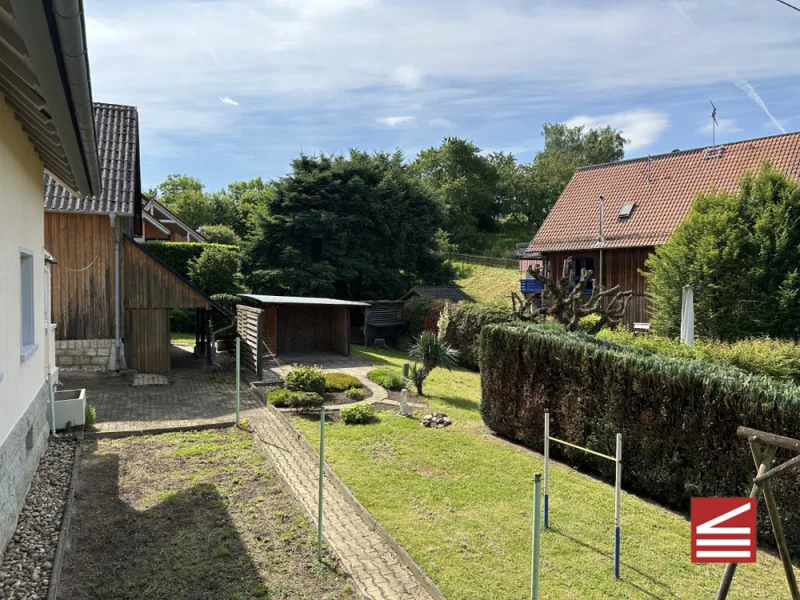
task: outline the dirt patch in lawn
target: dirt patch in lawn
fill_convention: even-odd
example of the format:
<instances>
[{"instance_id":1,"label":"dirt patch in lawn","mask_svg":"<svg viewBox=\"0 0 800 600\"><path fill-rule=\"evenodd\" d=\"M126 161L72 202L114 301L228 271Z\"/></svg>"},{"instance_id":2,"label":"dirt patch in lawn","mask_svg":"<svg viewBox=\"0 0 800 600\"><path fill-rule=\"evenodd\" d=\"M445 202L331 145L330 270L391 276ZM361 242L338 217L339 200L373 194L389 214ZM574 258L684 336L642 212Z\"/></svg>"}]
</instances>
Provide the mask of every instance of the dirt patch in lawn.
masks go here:
<instances>
[{"instance_id":1,"label":"dirt patch in lawn","mask_svg":"<svg viewBox=\"0 0 800 600\"><path fill-rule=\"evenodd\" d=\"M355 594L329 554L323 566L316 561L316 532L266 459L255 446L251 435L236 428L86 442L82 456L74 514L59 596L64 599L209 599L222 600L290 598L297 599L355 600Z\"/></svg>"}]
</instances>

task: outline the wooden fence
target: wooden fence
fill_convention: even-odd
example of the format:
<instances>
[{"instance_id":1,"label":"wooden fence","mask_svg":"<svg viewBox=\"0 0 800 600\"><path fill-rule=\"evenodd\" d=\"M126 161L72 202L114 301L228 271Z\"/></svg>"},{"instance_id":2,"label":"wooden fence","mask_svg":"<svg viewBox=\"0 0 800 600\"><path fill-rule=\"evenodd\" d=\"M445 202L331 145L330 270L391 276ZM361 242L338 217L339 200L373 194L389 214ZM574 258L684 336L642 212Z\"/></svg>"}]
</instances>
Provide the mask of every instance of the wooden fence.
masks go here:
<instances>
[{"instance_id":1,"label":"wooden fence","mask_svg":"<svg viewBox=\"0 0 800 600\"><path fill-rule=\"evenodd\" d=\"M444 253L444 259L452 261L479 265L513 269L519 269L519 259L515 257L508 258L483 256L457 253Z\"/></svg>"},{"instance_id":2,"label":"wooden fence","mask_svg":"<svg viewBox=\"0 0 800 600\"><path fill-rule=\"evenodd\" d=\"M263 378L263 347L264 315L261 309L239 304L237 308L237 331L241 341L241 356L245 367L254 372L259 380Z\"/></svg>"}]
</instances>

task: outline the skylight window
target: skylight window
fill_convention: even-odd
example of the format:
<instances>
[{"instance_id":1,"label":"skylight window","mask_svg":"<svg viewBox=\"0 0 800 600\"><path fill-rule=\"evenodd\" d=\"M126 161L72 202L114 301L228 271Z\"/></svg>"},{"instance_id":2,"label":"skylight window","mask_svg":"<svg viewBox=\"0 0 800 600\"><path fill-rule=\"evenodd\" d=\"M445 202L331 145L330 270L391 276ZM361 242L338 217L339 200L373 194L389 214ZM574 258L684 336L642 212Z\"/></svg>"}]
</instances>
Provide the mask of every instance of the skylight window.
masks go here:
<instances>
[{"instance_id":1,"label":"skylight window","mask_svg":"<svg viewBox=\"0 0 800 600\"><path fill-rule=\"evenodd\" d=\"M621 208L619 214L619 219L622 220L628 219L631 215L634 208L636 206L635 203L625 203Z\"/></svg>"}]
</instances>

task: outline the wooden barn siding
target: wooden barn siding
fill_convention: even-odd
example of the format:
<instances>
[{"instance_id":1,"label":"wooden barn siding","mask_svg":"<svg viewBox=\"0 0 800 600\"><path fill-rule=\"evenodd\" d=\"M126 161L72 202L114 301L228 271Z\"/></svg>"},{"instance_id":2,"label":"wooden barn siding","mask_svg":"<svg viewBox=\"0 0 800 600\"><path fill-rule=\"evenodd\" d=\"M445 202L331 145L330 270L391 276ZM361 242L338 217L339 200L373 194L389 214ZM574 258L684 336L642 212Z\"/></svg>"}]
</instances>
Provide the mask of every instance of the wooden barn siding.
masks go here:
<instances>
[{"instance_id":1,"label":"wooden barn siding","mask_svg":"<svg viewBox=\"0 0 800 600\"><path fill-rule=\"evenodd\" d=\"M277 355L277 332L278 328L277 319L277 307L273 306L265 306L263 309L263 331L262 335L263 341L267 346L270 352Z\"/></svg>"},{"instance_id":2,"label":"wooden barn siding","mask_svg":"<svg viewBox=\"0 0 800 600\"><path fill-rule=\"evenodd\" d=\"M144 373L152 373L165 374L169 373L171 360L170 353L170 310L166 308L154 309L132 309L126 310L125 350L128 367Z\"/></svg>"},{"instance_id":3,"label":"wooden barn siding","mask_svg":"<svg viewBox=\"0 0 800 600\"><path fill-rule=\"evenodd\" d=\"M46 212L45 217L45 247L60 262L51 268L52 286L52 320L57 324L56 340L105 339L113 338L115 333L114 241L108 215ZM121 238L121 224L118 220L117 229ZM77 272L90 264L93 265L85 270Z\"/></svg>"},{"instance_id":4,"label":"wooden barn siding","mask_svg":"<svg viewBox=\"0 0 800 600\"><path fill-rule=\"evenodd\" d=\"M124 280L124 296L126 309L185 308L200 307L204 308L208 306L208 301L180 279L174 275L138 247L135 242L124 239L124 259L126 276Z\"/></svg>"},{"instance_id":5,"label":"wooden barn siding","mask_svg":"<svg viewBox=\"0 0 800 600\"><path fill-rule=\"evenodd\" d=\"M654 251L654 247L644 247L640 248L608 249L603 250L603 265L602 282L607 288L620 284L624 291L631 290L635 292L628 305L625 318L625 324L631 327L634 322L645 322L650 321L650 302L646 295L647 291L646 279L639 273L639 269L644 269L646 257ZM581 251L550 253L546 255L551 273L558 277L561 276L564 261L571 257L575 259L593 257L595 267L595 275L598 276L600 250Z\"/></svg>"},{"instance_id":6,"label":"wooden barn siding","mask_svg":"<svg viewBox=\"0 0 800 600\"><path fill-rule=\"evenodd\" d=\"M291 352L334 351L344 355L349 355L349 311L348 307L330 306L312 306L280 305L277 312L277 343L278 353Z\"/></svg>"}]
</instances>

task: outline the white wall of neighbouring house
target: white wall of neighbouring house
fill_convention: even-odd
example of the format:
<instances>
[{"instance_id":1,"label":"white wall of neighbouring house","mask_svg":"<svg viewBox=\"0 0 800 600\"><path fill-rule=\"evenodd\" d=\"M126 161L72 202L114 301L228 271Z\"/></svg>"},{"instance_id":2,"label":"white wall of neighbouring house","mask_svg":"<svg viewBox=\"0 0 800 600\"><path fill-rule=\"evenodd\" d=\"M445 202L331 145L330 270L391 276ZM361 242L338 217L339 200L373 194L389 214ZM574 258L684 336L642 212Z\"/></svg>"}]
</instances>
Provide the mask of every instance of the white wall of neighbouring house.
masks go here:
<instances>
[{"instance_id":1,"label":"white wall of neighbouring house","mask_svg":"<svg viewBox=\"0 0 800 600\"><path fill-rule=\"evenodd\" d=\"M46 446L48 433L46 411L49 389L45 382L44 252L43 167L29 140L0 92L0 372L2 376L0 383L0 556L13 530L17 516L39 460ZM26 315L30 316L31 329L25 333L29 342L27 355L23 356L23 325ZM30 276L26 285L23 273L22 253L30 253ZM31 292L27 311L23 310L23 290L27 286Z\"/></svg>"}]
</instances>

